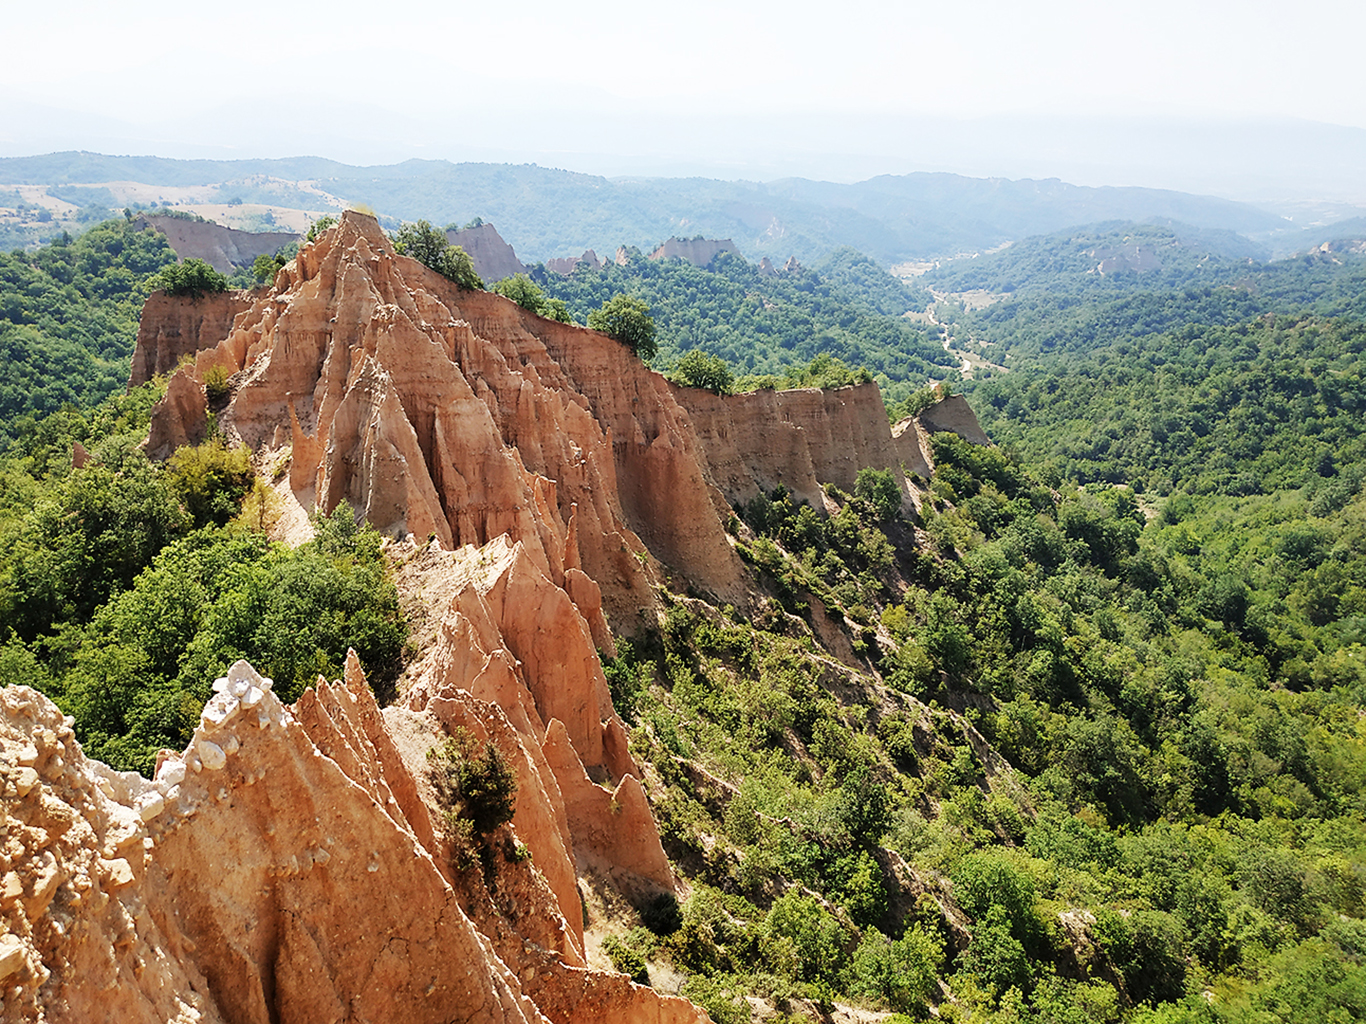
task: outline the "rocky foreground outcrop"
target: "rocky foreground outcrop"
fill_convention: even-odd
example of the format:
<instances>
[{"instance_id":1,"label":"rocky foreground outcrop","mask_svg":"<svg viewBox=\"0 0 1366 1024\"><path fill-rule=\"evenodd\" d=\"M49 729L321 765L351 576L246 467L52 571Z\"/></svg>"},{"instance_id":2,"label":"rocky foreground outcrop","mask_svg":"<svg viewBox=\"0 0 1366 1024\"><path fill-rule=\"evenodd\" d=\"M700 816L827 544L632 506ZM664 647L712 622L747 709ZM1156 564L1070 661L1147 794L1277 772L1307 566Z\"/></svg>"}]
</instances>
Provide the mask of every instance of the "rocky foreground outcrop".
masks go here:
<instances>
[{"instance_id":1,"label":"rocky foreground outcrop","mask_svg":"<svg viewBox=\"0 0 1366 1024\"><path fill-rule=\"evenodd\" d=\"M154 781L86 760L58 708L36 691L16 686L0 691L0 819L6 840L0 855L0 1020L92 1022L471 1022L701 1024L707 1016L689 1004L584 965L582 915L573 856L587 815L602 813L597 829L619 833L614 841L588 840L586 857L653 892L674 885L637 782L627 773L615 785L620 817L612 824L611 792L588 780L572 734L583 728L543 719L536 695L550 684L542 669L519 662L499 638L498 623L517 617L500 603L543 585L518 545L502 549L497 568L477 573L451 616L438 660L445 671L406 704L380 710L352 654L343 681L319 683L286 708L245 661L217 681L188 747L161 755ZM491 837L486 867L462 865L449 848L428 778L427 753L456 731L497 747L516 772L519 798L513 824ZM588 632L566 601L550 599L551 617L571 655L583 658ZM596 722L603 760L619 769L632 767L609 704L609 726ZM586 789L602 793L600 812L584 811ZM482 657L473 637L495 649ZM523 840L531 857L514 853Z\"/></svg>"}]
</instances>

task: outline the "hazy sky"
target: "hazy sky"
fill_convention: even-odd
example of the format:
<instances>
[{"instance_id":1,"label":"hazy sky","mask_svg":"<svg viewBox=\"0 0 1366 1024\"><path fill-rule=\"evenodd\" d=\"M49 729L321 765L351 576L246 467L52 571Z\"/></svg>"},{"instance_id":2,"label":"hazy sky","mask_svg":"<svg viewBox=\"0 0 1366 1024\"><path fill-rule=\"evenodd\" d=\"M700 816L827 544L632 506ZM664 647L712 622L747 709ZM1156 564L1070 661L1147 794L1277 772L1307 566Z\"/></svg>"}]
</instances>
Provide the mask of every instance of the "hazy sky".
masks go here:
<instances>
[{"instance_id":1,"label":"hazy sky","mask_svg":"<svg viewBox=\"0 0 1366 1024\"><path fill-rule=\"evenodd\" d=\"M800 136L803 118L825 113L811 125L839 124L842 117L957 119L1019 114L1051 117L1294 118L1366 129L1366 90L1360 76L1366 5L1359 1L1149 0L1125 5L1067 0L920 2L764 3L706 0L685 4L521 0L514 4L427 2L302 4L245 0L229 5L142 5L46 0L6 11L5 83L0 84L0 156L73 148L204 155L279 156L308 152L371 164L411 156L535 159L538 153L608 163L655 151L661 166L695 152L700 162L744 168L757 161L742 125L775 118ZM783 137L792 150L829 156L856 143ZM630 137L645 118L669 127L662 137ZM917 168L936 164L927 144L918 153ZM730 114L730 127L709 128L708 117Z\"/></svg>"}]
</instances>

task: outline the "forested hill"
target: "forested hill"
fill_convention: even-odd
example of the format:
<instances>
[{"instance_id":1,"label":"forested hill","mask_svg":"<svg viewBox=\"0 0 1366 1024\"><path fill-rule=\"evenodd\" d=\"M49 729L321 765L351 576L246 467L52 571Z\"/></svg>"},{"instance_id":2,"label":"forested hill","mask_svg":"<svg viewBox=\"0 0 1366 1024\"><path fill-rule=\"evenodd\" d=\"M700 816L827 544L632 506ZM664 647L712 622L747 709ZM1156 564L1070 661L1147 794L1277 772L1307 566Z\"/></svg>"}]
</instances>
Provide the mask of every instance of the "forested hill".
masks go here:
<instances>
[{"instance_id":1,"label":"forested hill","mask_svg":"<svg viewBox=\"0 0 1366 1024\"><path fill-rule=\"evenodd\" d=\"M1195 324L1230 326L1267 313L1294 314L1303 311L1328 316L1366 314L1366 256L1354 245L1264 263L1245 239L1218 232L1204 232L1179 225L1106 224L1023 240L997 252L951 262L925 274L918 282L941 292L987 291L994 300L984 308L957 311L958 333L988 345L991 361L1015 360L1011 365L1049 354L1085 352L1102 345L1130 341Z\"/></svg>"},{"instance_id":2,"label":"forested hill","mask_svg":"<svg viewBox=\"0 0 1366 1024\"><path fill-rule=\"evenodd\" d=\"M875 374L890 401L904 397L930 377L941 378L959 364L957 358L945 353L936 330L903 318L901 314L926 307L930 294L903 284L860 253L842 248L812 271L800 267L768 274L733 253L721 253L704 269L679 259L649 260L636 250L624 264L609 263L600 270L581 263L569 277L539 271L536 276L549 296L562 300L579 322L617 293L628 293L646 301L659 328L659 365L666 367L693 348L727 360L740 374L781 375L794 366L804 366L817 356L832 357Z\"/></svg>"},{"instance_id":3,"label":"forested hill","mask_svg":"<svg viewBox=\"0 0 1366 1024\"><path fill-rule=\"evenodd\" d=\"M66 236L33 252L0 253L0 440L8 437L17 417L52 413L66 404L88 407L125 386L139 315L148 293L147 278L176 259L164 236L152 230L139 231L121 219L100 224L74 240Z\"/></svg>"},{"instance_id":4,"label":"forested hill","mask_svg":"<svg viewBox=\"0 0 1366 1024\"><path fill-rule=\"evenodd\" d=\"M622 243L647 250L674 233L732 239L747 258L814 262L839 246L850 246L888 265L909 259L984 249L1026 236L1109 219L1139 220L1170 218L1208 228L1261 236L1291 229L1285 220L1243 203L1153 189L1081 187L1054 180L977 179L948 174L884 176L853 184L788 179L764 183L693 178L610 178L534 166L411 160L392 166L354 167L312 158L230 161L179 161L148 157L112 157L88 153L62 153L0 160L0 198L9 186L50 186L77 206L121 208L133 200L123 187L131 181L156 186L164 202L221 207L229 203L325 213L352 203L365 203L387 217L463 223L476 215L492 221L525 261L542 261L586 251L611 252Z\"/></svg>"}]
</instances>

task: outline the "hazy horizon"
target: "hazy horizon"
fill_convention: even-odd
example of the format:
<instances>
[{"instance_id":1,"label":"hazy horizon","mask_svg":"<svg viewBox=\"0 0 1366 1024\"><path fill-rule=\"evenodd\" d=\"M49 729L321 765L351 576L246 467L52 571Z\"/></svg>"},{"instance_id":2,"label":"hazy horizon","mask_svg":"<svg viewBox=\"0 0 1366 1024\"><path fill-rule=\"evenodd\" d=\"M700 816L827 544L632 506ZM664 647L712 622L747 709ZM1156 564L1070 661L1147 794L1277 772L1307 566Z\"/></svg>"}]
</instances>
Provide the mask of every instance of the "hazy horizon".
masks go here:
<instances>
[{"instance_id":1,"label":"hazy horizon","mask_svg":"<svg viewBox=\"0 0 1366 1024\"><path fill-rule=\"evenodd\" d=\"M979 177L1058 178L1076 184L1167 188L1262 203L1366 206L1366 93L1356 83L1356 42L1366 34L1366 8L1330 0L1302 4L1292 16L1268 3L1147 4L1141 12L1098 9L1072 0L1047 0L1027 8L982 0L953 7L858 2L832 17L827 6L796 2L777 17L769 7L702 2L683 10L644 10L616 1L587 11L531 0L507 14L408 0L376 20L372 8L347 2L333 5L325 22L301 5L249 2L229 10L181 10L174 17L60 0L15 11L11 39L61 39L61 61L42 46L15 47L0 98L0 156L36 155L60 150L219 159L315 155L364 166L421 158L540 164L608 176L698 176L760 180L790 177L852 182L881 174L942 171Z\"/></svg>"}]
</instances>

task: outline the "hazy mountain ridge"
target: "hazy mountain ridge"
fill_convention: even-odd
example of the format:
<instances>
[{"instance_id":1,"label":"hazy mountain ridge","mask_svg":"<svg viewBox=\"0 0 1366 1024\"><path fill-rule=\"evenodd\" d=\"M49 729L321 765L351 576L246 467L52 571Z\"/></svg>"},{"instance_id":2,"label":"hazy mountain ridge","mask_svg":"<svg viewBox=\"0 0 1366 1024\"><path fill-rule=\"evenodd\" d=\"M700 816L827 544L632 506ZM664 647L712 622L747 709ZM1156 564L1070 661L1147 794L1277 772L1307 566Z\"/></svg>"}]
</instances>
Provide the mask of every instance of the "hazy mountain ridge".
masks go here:
<instances>
[{"instance_id":1,"label":"hazy mountain ridge","mask_svg":"<svg viewBox=\"0 0 1366 1024\"><path fill-rule=\"evenodd\" d=\"M319 211L350 203L372 205L383 217L451 222L478 216L493 221L525 260L538 261L626 244L649 250L672 235L732 238L746 257L815 260L841 245L849 245L885 263L985 249L1022 237L1105 220L1180 220L1202 229L1231 230L1261 239L1290 228L1289 221L1248 204L1158 189L1075 186L1058 180L974 178L938 173L885 175L851 185L791 178L764 183L703 178L605 177L537 166L414 160L387 166L357 167L315 157L243 161L179 160L73 152L0 160L0 186L100 186L117 196L113 183L137 182L169 188L213 189L194 202L253 203Z\"/></svg>"}]
</instances>

